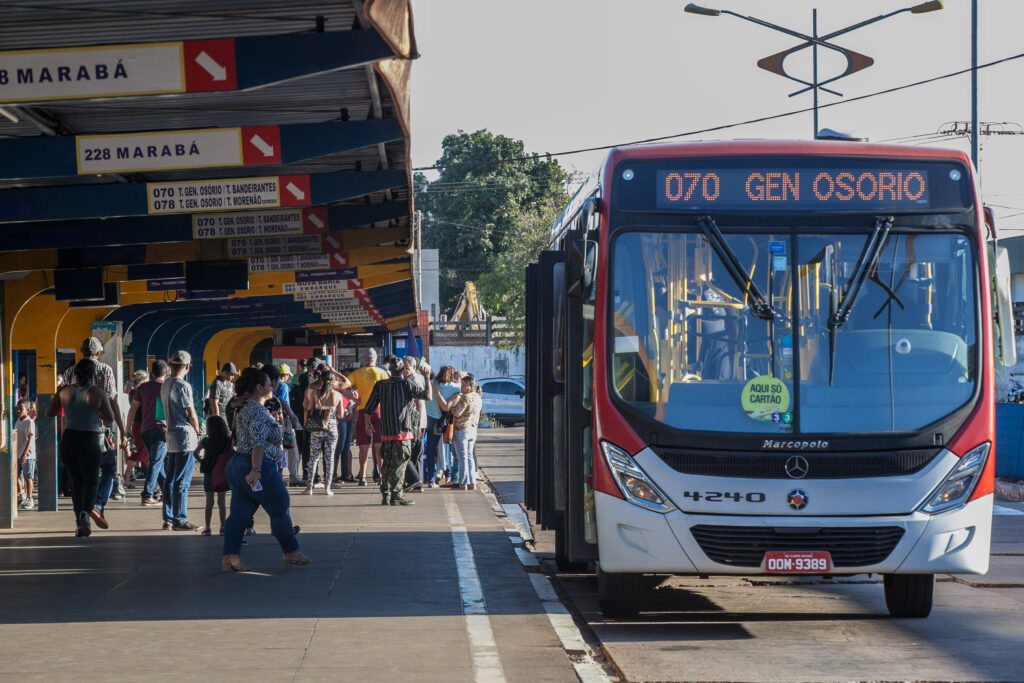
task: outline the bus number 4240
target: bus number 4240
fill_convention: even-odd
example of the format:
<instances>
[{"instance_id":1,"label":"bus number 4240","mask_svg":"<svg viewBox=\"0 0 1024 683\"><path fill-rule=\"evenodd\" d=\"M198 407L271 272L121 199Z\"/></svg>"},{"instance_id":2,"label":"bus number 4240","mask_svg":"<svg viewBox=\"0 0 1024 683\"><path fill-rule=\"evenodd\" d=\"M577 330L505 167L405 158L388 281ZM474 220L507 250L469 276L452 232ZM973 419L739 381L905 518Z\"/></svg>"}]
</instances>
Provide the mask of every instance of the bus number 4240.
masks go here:
<instances>
[{"instance_id":1,"label":"bus number 4240","mask_svg":"<svg viewBox=\"0 0 1024 683\"><path fill-rule=\"evenodd\" d=\"M683 491L683 498L689 498L696 502L702 500L709 502L726 502L730 501L738 503L742 501L750 503L763 503L765 500L765 494L758 492L749 492L745 493L731 492L723 492L709 491L705 492L697 491Z\"/></svg>"}]
</instances>

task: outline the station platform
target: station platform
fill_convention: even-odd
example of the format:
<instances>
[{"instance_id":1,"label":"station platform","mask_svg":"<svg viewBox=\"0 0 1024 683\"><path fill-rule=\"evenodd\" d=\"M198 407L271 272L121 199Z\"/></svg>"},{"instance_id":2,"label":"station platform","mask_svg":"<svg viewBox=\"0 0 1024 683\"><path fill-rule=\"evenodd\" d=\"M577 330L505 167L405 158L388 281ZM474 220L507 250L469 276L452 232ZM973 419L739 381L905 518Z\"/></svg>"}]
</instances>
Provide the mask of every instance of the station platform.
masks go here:
<instances>
[{"instance_id":1,"label":"station platform","mask_svg":"<svg viewBox=\"0 0 1024 683\"><path fill-rule=\"evenodd\" d=\"M507 520L498 517L484 493L431 489L412 495L418 504L410 507L382 507L376 488L344 484L333 496L292 494L292 520L301 526L300 549L314 559L312 566L285 568L264 512L256 513L257 532L241 555L252 571L241 574L221 572L221 537L161 530L160 508L141 508L137 494L107 506L108 531L95 529L88 539L75 538L72 512L22 512L17 529L0 533L0 680L18 680L319 680L574 681L579 679L516 552ZM195 478L189 501L189 521L202 525L204 498L199 477ZM487 450L487 436L482 432L481 454Z\"/></svg>"}]
</instances>

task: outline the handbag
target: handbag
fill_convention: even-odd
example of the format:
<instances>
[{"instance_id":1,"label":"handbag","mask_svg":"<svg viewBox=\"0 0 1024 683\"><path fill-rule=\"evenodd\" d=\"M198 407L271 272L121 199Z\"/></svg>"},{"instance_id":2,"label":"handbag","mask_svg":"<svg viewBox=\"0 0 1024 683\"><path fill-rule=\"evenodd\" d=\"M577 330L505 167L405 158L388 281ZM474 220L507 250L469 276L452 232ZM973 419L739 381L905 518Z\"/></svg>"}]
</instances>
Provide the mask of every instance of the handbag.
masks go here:
<instances>
[{"instance_id":1,"label":"handbag","mask_svg":"<svg viewBox=\"0 0 1024 683\"><path fill-rule=\"evenodd\" d=\"M327 408L321 407L319 398L317 398L317 406L307 412L304 429L310 432L323 432L327 430L327 425L331 408Z\"/></svg>"},{"instance_id":2,"label":"handbag","mask_svg":"<svg viewBox=\"0 0 1024 683\"><path fill-rule=\"evenodd\" d=\"M444 434L448 426L452 424L453 420L451 413L448 411L444 411L441 417L435 423L433 428L434 434L440 436Z\"/></svg>"},{"instance_id":3,"label":"handbag","mask_svg":"<svg viewBox=\"0 0 1024 683\"><path fill-rule=\"evenodd\" d=\"M226 491L230 488L225 469L228 462L234 454L233 449L229 445L227 449L219 455L211 474L210 485L210 490L215 492Z\"/></svg>"},{"instance_id":4,"label":"handbag","mask_svg":"<svg viewBox=\"0 0 1024 683\"><path fill-rule=\"evenodd\" d=\"M282 440L282 448L287 450L295 446L295 431L290 422L290 418L286 415L284 418L284 428Z\"/></svg>"},{"instance_id":5,"label":"handbag","mask_svg":"<svg viewBox=\"0 0 1024 683\"><path fill-rule=\"evenodd\" d=\"M449 444L452 440L454 436L454 420L452 419L447 425L444 430L442 438L444 444Z\"/></svg>"}]
</instances>

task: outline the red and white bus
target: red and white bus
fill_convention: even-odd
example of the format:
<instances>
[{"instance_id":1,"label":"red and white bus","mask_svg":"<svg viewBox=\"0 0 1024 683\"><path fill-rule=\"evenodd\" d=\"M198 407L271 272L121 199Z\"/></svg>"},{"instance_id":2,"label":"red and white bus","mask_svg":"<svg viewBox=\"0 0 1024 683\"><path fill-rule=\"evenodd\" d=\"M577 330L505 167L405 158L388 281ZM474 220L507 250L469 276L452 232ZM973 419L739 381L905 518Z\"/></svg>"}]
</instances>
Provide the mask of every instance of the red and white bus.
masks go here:
<instances>
[{"instance_id":1,"label":"red and white bus","mask_svg":"<svg viewBox=\"0 0 1024 683\"><path fill-rule=\"evenodd\" d=\"M643 575L882 574L888 611L894 616L923 617L931 611L935 573L984 573L988 569L994 476L994 362L1012 363L1013 341L1007 296L996 294L992 222L983 208L971 161L960 152L836 141L792 142L759 141L679 144L613 150L597 180L580 189L553 227L551 246L528 275L526 501L544 527L555 529L559 567L596 566L601 608L608 617L629 617L642 608Z\"/></svg>"}]
</instances>

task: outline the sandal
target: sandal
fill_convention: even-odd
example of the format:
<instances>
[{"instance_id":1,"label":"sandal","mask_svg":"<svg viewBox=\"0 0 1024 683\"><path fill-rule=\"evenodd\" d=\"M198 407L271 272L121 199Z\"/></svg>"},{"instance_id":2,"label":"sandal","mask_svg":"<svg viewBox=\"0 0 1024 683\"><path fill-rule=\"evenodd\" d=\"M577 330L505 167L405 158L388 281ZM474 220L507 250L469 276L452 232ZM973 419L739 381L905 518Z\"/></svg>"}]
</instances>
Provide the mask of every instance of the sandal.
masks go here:
<instances>
[{"instance_id":1,"label":"sandal","mask_svg":"<svg viewBox=\"0 0 1024 683\"><path fill-rule=\"evenodd\" d=\"M300 551L296 550L283 556L283 562L286 567L293 565L300 566L309 565L312 561L312 559L306 556Z\"/></svg>"},{"instance_id":2,"label":"sandal","mask_svg":"<svg viewBox=\"0 0 1024 683\"><path fill-rule=\"evenodd\" d=\"M210 527L205 527L201 533L202 536L211 536L212 534Z\"/></svg>"},{"instance_id":3,"label":"sandal","mask_svg":"<svg viewBox=\"0 0 1024 683\"><path fill-rule=\"evenodd\" d=\"M233 556L225 556L222 560L222 571L247 572L248 568L240 559L237 555Z\"/></svg>"}]
</instances>

